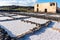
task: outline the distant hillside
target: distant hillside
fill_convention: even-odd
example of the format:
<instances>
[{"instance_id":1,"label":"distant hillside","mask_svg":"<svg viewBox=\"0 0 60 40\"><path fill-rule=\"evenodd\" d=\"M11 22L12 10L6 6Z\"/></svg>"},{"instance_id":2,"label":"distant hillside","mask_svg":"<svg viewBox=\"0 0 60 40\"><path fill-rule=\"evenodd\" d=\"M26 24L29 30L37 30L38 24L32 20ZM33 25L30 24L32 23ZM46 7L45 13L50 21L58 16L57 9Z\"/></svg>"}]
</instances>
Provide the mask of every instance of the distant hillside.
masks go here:
<instances>
[{"instance_id":1,"label":"distant hillside","mask_svg":"<svg viewBox=\"0 0 60 40\"><path fill-rule=\"evenodd\" d=\"M0 11L3 12L1 11L10 12L34 12L34 7L32 6L17 6L14 5L10 6L0 6ZM56 11L58 12L56 13L60 13L60 8L58 6Z\"/></svg>"},{"instance_id":2,"label":"distant hillside","mask_svg":"<svg viewBox=\"0 0 60 40\"><path fill-rule=\"evenodd\" d=\"M20 11L29 12L33 12L34 7L32 6L17 6L13 5L11 6L0 6L0 11Z\"/></svg>"}]
</instances>

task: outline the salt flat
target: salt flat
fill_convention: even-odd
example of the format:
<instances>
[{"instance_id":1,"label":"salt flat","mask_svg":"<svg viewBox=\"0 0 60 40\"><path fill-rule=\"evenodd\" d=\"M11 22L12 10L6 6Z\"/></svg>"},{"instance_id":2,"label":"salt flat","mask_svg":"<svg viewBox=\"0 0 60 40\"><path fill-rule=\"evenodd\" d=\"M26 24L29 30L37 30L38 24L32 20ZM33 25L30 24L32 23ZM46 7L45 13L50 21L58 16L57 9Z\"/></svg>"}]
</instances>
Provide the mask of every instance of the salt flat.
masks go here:
<instances>
[{"instance_id":1,"label":"salt flat","mask_svg":"<svg viewBox=\"0 0 60 40\"><path fill-rule=\"evenodd\" d=\"M50 20L41 19L37 18L30 17L32 18L25 19L23 20L28 20L34 22L41 24L43 24L47 22L48 21Z\"/></svg>"},{"instance_id":2,"label":"salt flat","mask_svg":"<svg viewBox=\"0 0 60 40\"><path fill-rule=\"evenodd\" d=\"M50 15L48 16L55 17L60 17L60 15Z\"/></svg>"},{"instance_id":3,"label":"salt flat","mask_svg":"<svg viewBox=\"0 0 60 40\"><path fill-rule=\"evenodd\" d=\"M23 20L26 20L34 22L41 24L45 23L50 20L41 19L32 17L28 18ZM26 16L18 15L16 16L11 16L15 18L27 17L29 16Z\"/></svg>"},{"instance_id":4,"label":"salt flat","mask_svg":"<svg viewBox=\"0 0 60 40\"><path fill-rule=\"evenodd\" d=\"M5 15L10 16L17 15L15 14L3 13Z\"/></svg>"},{"instance_id":5,"label":"salt flat","mask_svg":"<svg viewBox=\"0 0 60 40\"><path fill-rule=\"evenodd\" d=\"M46 29L44 33L38 34L40 33L35 33L38 35L33 35L29 37L31 40L60 40L60 33L51 29L47 28L49 29ZM42 31L43 31L43 30L42 29ZM41 31L40 30L40 32L41 32Z\"/></svg>"},{"instance_id":6,"label":"salt flat","mask_svg":"<svg viewBox=\"0 0 60 40\"><path fill-rule=\"evenodd\" d=\"M12 19L13 18L7 17L0 17L0 20Z\"/></svg>"},{"instance_id":7,"label":"salt flat","mask_svg":"<svg viewBox=\"0 0 60 40\"><path fill-rule=\"evenodd\" d=\"M60 22L52 21L56 24L53 25L53 27L58 28L60 29Z\"/></svg>"},{"instance_id":8,"label":"salt flat","mask_svg":"<svg viewBox=\"0 0 60 40\"><path fill-rule=\"evenodd\" d=\"M52 21L54 23L50 24L50 28L48 25L47 28L43 28L39 30L32 34L30 34L26 36L24 36L26 37L21 39L24 40L60 40L60 32L57 31L52 29L53 27L60 28L60 22ZM31 29L37 26L34 24L23 22L20 20L14 20L12 21L8 21L0 22L0 26L6 30L11 37L15 37L29 31L29 29ZM26 20L34 22L41 24L43 24L47 22L48 21L50 20L48 20L42 19L30 17L30 18L23 19ZM27 17L28 16L17 15L15 16L11 16L15 18ZM10 17L0 17L0 20L11 19L13 18ZM57 17L59 17L58 15ZM54 15L54 17L55 17L55 16Z\"/></svg>"},{"instance_id":9,"label":"salt flat","mask_svg":"<svg viewBox=\"0 0 60 40\"><path fill-rule=\"evenodd\" d=\"M38 15L42 16L45 15L46 17L46 14L49 18L49 16L52 17L60 17L60 15L56 14L58 15L52 15L54 14L50 15L52 14L42 13L44 14L40 13L42 14L38 13L26 13L24 14L29 14ZM24 13L23 11L22 13Z\"/></svg>"},{"instance_id":10,"label":"salt flat","mask_svg":"<svg viewBox=\"0 0 60 40\"><path fill-rule=\"evenodd\" d=\"M16 16L12 16L12 17L17 18L23 17L27 17L28 16L17 15Z\"/></svg>"},{"instance_id":11,"label":"salt flat","mask_svg":"<svg viewBox=\"0 0 60 40\"><path fill-rule=\"evenodd\" d=\"M0 15L0 17L2 16L4 15Z\"/></svg>"},{"instance_id":12,"label":"salt flat","mask_svg":"<svg viewBox=\"0 0 60 40\"><path fill-rule=\"evenodd\" d=\"M21 22L20 20L16 20L14 21L10 21L4 22L0 22L0 24L2 27L3 28L6 30L11 37L15 37L20 35L28 31L30 30L28 29L31 29L35 27L36 27L36 25L28 23Z\"/></svg>"},{"instance_id":13,"label":"salt flat","mask_svg":"<svg viewBox=\"0 0 60 40\"><path fill-rule=\"evenodd\" d=\"M10 36L15 37L20 35L24 33L29 31L29 30L34 28L35 27L37 26L34 24L23 22L20 20L14 20L12 21L8 21L0 22L1 27L5 29L8 33ZM34 18L30 18L32 22L37 22L35 23L40 22L38 23L43 24L47 22L49 20L40 19ZM1 17L0 19L2 20L6 19L10 19L10 17ZM20 16L19 14L19 17L26 17L24 16ZM26 20L29 19L28 17ZM17 17L18 17L18 16L17 15Z\"/></svg>"}]
</instances>

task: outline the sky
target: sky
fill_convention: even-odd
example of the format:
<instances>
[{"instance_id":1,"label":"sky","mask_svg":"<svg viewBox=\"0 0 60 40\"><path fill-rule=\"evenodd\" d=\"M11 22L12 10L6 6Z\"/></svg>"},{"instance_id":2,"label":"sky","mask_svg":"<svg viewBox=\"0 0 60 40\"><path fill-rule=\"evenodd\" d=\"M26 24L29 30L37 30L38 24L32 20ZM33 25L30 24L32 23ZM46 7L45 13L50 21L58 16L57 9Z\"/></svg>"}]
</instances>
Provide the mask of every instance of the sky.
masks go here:
<instances>
[{"instance_id":1,"label":"sky","mask_svg":"<svg viewBox=\"0 0 60 40\"><path fill-rule=\"evenodd\" d=\"M57 2L58 7L60 7L60 0L38 0L37 3L41 3L48 2Z\"/></svg>"},{"instance_id":2,"label":"sky","mask_svg":"<svg viewBox=\"0 0 60 40\"><path fill-rule=\"evenodd\" d=\"M13 5L25 6L32 6L37 3L49 2L57 2L59 8L60 6L60 0L0 0L0 6L4 6Z\"/></svg>"}]
</instances>

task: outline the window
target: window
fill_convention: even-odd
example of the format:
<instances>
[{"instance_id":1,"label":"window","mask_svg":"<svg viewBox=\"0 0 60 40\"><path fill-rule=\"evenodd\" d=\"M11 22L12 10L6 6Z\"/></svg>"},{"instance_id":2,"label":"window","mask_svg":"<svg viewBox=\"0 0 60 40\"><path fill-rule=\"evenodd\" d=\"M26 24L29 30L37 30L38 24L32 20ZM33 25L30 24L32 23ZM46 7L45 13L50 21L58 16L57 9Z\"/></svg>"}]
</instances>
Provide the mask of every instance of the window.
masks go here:
<instances>
[{"instance_id":1,"label":"window","mask_svg":"<svg viewBox=\"0 0 60 40\"><path fill-rule=\"evenodd\" d=\"M55 6L55 3L50 3L50 6Z\"/></svg>"},{"instance_id":2,"label":"window","mask_svg":"<svg viewBox=\"0 0 60 40\"><path fill-rule=\"evenodd\" d=\"M38 6L39 8L39 4L37 4L37 13L39 11Z\"/></svg>"},{"instance_id":3,"label":"window","mask_svg":"<svg viewBox=\"0 0 60 40\"><path fill-rule=\"evenodd\" d=\"M39 9L37 7L37 12L39 12Z\"/></svg>"},{"instance_id":4,"label":"window","mask_svg":"<svg viewBox=\"0 0 60 40\"><path fill-rule=\"evenodd\" d=\"M55 3L53 3L51 4L55 6Z\"/></svg>"},{"instance_id":5,"label":"window","mask_svg":"<svg viewBox=\"0 0 60 40\"><path fill-rule=\"evenodd\" d=\"M49 5L52 6L52 4Z\"/></svg>"},{"instance_id":6,"label":"window","mask_svg":"<svg viewBox=\"0 0 60 40\"><path fill-rule=\"evenodd\" d=\"M38 3L37 6L38 7L39 7Z\"/></svg>"},{"instance_id":7,"label":"window","mask_svg":"<svg viewBox=\"0 0 60 40\"><path fill-rule=\"evenodd\" d=\"M45 12L47 12L47 9L45 9Z\"/></svg>"}]
</instances>

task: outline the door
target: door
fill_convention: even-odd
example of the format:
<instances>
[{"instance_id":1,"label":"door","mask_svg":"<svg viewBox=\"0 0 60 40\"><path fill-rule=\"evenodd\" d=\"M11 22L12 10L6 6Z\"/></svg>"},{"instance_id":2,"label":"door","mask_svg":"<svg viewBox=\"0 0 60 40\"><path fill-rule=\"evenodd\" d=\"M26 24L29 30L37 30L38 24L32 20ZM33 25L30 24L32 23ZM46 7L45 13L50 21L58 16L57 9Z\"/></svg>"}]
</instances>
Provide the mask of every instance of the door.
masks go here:
<instances>
[{"instance_id":1,"label":"door","mask_svg":"<svg viewBox=\"0 0 60 40\"><path fill-rule=\"evenodd\" d=\"M45 9L45 12L47 12L47 9Z\"/></svg>"},{"instance_id":2,"label":"door","mask_svg":"<svg viewBox=\"0 0 60 40\"><path fill-rule=\"evenodd\" d=\"M39 9L37 7L37 12L39 12Z\"/></svg>"}]
</instances>

